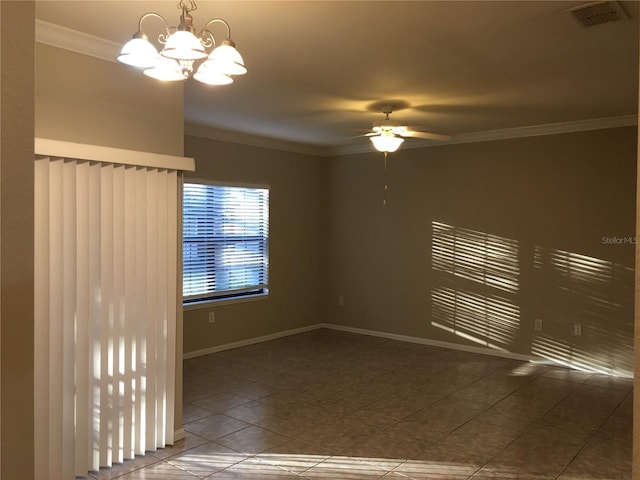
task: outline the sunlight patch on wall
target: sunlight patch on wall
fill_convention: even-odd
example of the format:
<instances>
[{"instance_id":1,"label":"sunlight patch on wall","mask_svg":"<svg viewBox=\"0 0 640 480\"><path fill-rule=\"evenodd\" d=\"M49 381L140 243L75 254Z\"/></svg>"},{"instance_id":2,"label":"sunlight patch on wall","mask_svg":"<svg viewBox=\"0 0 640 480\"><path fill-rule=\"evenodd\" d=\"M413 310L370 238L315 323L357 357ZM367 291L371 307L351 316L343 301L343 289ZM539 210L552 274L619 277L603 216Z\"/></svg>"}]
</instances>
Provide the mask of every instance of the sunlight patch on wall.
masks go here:
<instances>
[{"instance_id":1,"label":"sunlight patch on wall","mask_svg":"<svg viewBox=\"0 0 640 480\"><path fill-rule=\"evenodd\" d=\"M507 292L515 293L518 289L519 272L518 255L518 241L478 231L453 226L438 222L432 222L432 264L434 270L447 273L455 277L491 287Z\"/></svg>"},{"instance_id":2,"label":"sunlight patch on wall","mask_svg":"<svg viewBox=\"0 0 640 480\"><path fill-rule=\"evenodd\" d=\"M536 246L529 255L522 257L518 241L479 231L456 227L440 222L432 222L432 261L434 282L431 292L431 325L473 343L502 351L512 352L515 348L556 363L587 371L628 376L633 370L634 269L620 264L572 252ZM542 327L542 331L532 330L536 322ZM526 283L522 278L522 271L527 274ZM519 348L514 344L519 333ZM576 324L581 332L576 334Z\"/></svg>"},{"instance_id":3,"label":"sunlight patch on wall","mask_svg":"<svg viewBox=\"0 0 640 480\"><path fill-rule=\"evenodd\" d=\"M629 374L633 369L633 319L634 297L634 269L620 264L571 252L536 246L534 256L534 267L535 283L538 287L539 300L534 307L534 317L540 319L553 330L534 336L531 353L553 361L584 370L604 373ZM574 327L578 323L581 327L581 335L574 335Z\"/></svg>"},{"instance_id":4,"label":"sunlight patch on wall","mask_svg":"<svg viewBox=\"0 0 640 480\"><path fill-rule=\"evenodd\" d=\"M520 320L520 310L513 298L519 288L519 272L518 241L478 231L456 227L438 222L432 222L432 264L437 277L437 286L431 291L432 311L432 325L472 342L495 349L507 351L519 328Z\"/></svg>"},{"instance_id":5,"label":"sunlight patch on wall","mask_svg":"<svg viewBox=\"0 0 640 480\"><path fill-rule=\"evenodd\" d=\"M432 291L432 310L433 318L432 325L438 327L474 342L492 348L507 351L501 346L509 344L518 328L519 322L519 308L511 302L498 296L488 296L471 292L460 291L452 288L439 288Z\"/></svg>"}]
</instances>

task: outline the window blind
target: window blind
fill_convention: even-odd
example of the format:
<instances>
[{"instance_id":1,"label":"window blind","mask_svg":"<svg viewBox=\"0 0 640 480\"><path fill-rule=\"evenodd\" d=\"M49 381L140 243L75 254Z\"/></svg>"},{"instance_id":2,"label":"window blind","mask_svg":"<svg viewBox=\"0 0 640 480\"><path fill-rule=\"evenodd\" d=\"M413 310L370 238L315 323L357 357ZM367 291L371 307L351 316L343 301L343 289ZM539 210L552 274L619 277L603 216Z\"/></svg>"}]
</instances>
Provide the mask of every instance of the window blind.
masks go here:
<instances>
[{"instance_id":1,"label":"window blind","mask_svg":"<svg viewBox=\"0 0 640 480\"><path fill-rule=\"evenodd\" d=\"M179 173L172 170L46 157L35 161L35 333L36 393L35 406L36 478L71 479L173 443L176 369L176 324L179 296L176 292L178 277L178 211Z\"/></svg>"},{"instance_id":2,"label":"window blind","mask_svg":"<svg viewBox=\"0 0 640 480\"><path fill-rule=\"evenodd\" d=\"M268 287L268 240L269 218L269 189L238 186L217 185L197 183L185 183L183 192L183 294L186 302L230 296L262 291Z\"/></svg>"}]
</instances>

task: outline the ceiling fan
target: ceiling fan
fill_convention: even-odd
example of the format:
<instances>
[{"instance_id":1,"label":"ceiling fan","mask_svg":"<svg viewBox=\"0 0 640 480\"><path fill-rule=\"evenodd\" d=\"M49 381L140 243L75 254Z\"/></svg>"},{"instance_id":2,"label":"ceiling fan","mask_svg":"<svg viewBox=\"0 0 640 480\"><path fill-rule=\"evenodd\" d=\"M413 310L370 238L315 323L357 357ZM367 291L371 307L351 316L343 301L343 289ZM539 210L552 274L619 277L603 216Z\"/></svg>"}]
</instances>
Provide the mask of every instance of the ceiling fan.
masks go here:
<instances>
[{"instance_id":1,"label":"ceiling fan","mask_svg":"<svg viewBox=\"0 0 640 480\"><path fill-rule=\"evenodd\" d=\"M371 132L364 135L370 138L376 150L384 153L384 192L382 204L385 206L387 202L387 193L388 189L387 180L387 157L388 153L395 152L404 141L406 137L420 138L439 141L446 141L450 139L450 136L429 132L411 129L411 128L394 122L389 119L389 116L393 111L394 106L390 104L385 104L381 106L381 112L385 115L385 119L374 123Z\"/></svg>"},{"instance_id":2,"label":"ceiling fan","mask_svg":"<svg viewBox=\"0 0 640 480\"><path fill-rule=\"evenodd\" d=\"M393 105L383 105L381 108L382 113L385 114L385 120L378 121L373 124L372 132L366 134L371 140L377 150L386 153L395 152L403 142L406 137L419 138L440 141L445 141L450 140L451 136L415 130L390 120L389 116L393 111Z\"/></svg>"}]
</instances>

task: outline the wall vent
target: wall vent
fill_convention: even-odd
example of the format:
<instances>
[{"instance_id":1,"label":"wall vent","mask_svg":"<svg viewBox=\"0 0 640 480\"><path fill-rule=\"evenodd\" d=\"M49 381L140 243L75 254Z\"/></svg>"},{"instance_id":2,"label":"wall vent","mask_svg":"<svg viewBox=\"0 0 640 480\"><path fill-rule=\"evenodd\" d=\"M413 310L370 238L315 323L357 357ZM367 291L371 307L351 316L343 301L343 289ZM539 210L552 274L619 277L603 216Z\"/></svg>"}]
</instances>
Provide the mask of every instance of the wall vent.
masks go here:
<instances>
[{"instance_id":1,"label":"wall vent","mask_svg":"<svg viewBox=\"0 0 640 480\"><path fill-rule=\"evenodd\" d=\"M616 1L599 1L578 6L568 10L573 19L580 25L584 27L591 27L602 24L621 21L629 18L629 16L625 11L620 3Z\"/></svg>"}]
</instances>

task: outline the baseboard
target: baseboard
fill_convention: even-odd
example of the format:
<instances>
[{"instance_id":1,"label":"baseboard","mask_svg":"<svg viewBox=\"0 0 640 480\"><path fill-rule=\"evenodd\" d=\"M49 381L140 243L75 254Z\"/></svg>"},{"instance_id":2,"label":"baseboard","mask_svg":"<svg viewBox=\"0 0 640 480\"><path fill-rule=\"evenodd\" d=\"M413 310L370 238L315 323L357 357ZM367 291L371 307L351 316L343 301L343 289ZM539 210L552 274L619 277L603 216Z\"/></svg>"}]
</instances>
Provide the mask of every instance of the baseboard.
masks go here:
<instances>
[{"instance_id":1,"label":"baseboard","mask_svg":"<svg viewBox=\"0 0 640 480\"><path fill-rule=\"evenodd\" d=\"M173 441L176 442L185 439L185 432L184 428L180 428L174 431L174 436Z\"/></svg>"},{"instance_id":2,"label":"baseboard","mask_svg":"<svg viewBox=\"0 0 640 480\"><path fill-rule=\"evenodd\" d=\"M443 348L509 359L518 361L529 362L581 370L573 365L555 361L536 356L496 350L485 347L472 346L449 342L427 339L428 338L410 336L327 323L320 323L299 328L284 331L200 350L188 352L183 355L184 359L193 358L244 346L255 344L323 328L364 335L379 337L399 341ZM605 373L614 376L628 378L633 378L633 372L623 371L613 371Z\"/></svg>"},{"instance_id":3,"label":"baseboard","mask_svg":"<svg viewBox=\"0 0 640 480\"><path fill-rule=\"evenodd\" d=\"M340 331L372 336L390 339L409 343L413 343L456 350L505 358L521 361L534 361L540 363L545 362L542 358L529 355L520 354L495 350L488 348L463 345L455 343L433 340L421 337L416 337L390 333L333 324L321 324L322 327Z\"/></svg>"},{"instance_id":4,"label":"baseboard","mask_svg":"<svg viewBox=\"0 0 640 480\"><path fill-rule=\"evenodd\" d=\"M193 358L232 349L268 341L314 330L324 327L322 323L283 331L230 343L211 347L204 349L183 353L183 359Z\"/></svg>"},{"instance_id":5,"label":"baseboard","mask_svg":"<svg viewBox=\"0 0 640 480\"><path fill-rule=\"evenodd\" d=\"M467 352L480 354L520 361L573 369L594 373L594 371L576 366L569 363L557 361L536 356L496 350L489 348L463 345L455 343L433 340L420 337L416 337L371 330L326 323L320 325L321 327L341 331L384 338L406 342L438 347ZM625 370L609 370L605 372L598 371L598 373L625 378L633 378L635 373Z\"/></svg>"},{"instance_id":6,"label":"baseboard","mask_svg":"<svg viewBox=\"0 0 640 480\"><path fill-rule=\"evenodd\" d=\"M232 349L268 341L314 330L324 328L335 330L390 339L405 342L419 344L494 356L506 358L521 361L528 361L545 362L542 358L533 356L493 350L489 348L470 346L418 337L409 336L365 329L345 326L329 323L320 323L312 325L283 331L208 348L184 353L183 358L188 359Z\"/></svg>"}]
</instances>

